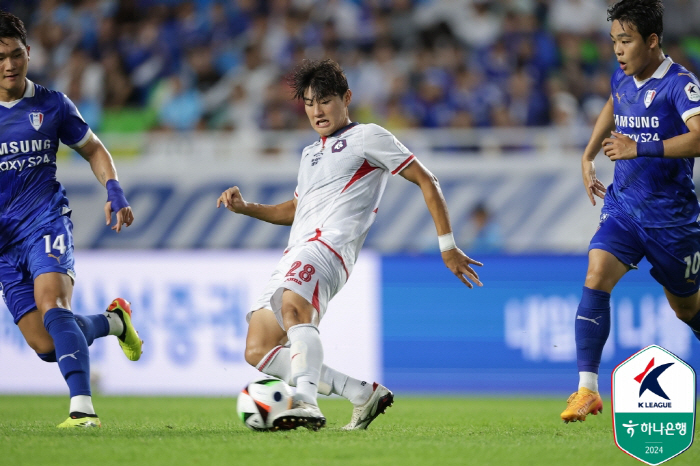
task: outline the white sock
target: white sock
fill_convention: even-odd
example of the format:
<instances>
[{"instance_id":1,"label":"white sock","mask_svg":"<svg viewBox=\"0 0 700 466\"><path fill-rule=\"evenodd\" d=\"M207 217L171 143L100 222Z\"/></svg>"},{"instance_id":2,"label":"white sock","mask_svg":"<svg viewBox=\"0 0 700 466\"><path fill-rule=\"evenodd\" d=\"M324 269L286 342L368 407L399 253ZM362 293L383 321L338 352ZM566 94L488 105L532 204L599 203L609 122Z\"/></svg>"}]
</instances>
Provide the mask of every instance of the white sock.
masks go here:
<instances>
[{"instance_id":1,"label":"white sock","mask_svg":"<svg viewBox=\"0 0 700 466\"><path fill-rule=\"evenodd\" d=\"M109 335L113 335L117 336L121 335L124 331L124 325L122 320L117 313L113 312L104 312L103 314L107 319L109 323Z\"/></svg>"},{"instance_id":2,"label":"white sock","mask_svg":"<svg viewBox=\"0 0 700 466\"><path fill-rule=\"evenodd\" d=\"M372 393L372 384L355 379L323 364L321 370L318 388L318 393L325 395L336 394L345 398L357 406L363 404L368 400ZM291 379L291 356L289 347L282 346L278 346L274 348L263 357L256 367L259 371L278 378L293 386Z\"/></svg>"},{"instance_id":3,"label":"white sock","mask_svg":"<svg viewBox=\"0 0 700 466\"><path fill-rule=\"evenodd\" d=\"M598 374L591 372L581 371L583 372L579 372L579 389L583 387L598 393Z\"/></svg>"},{"instance_id":4,"label":"white sock","mask_svg":"<svg viewBox=\"0 0 700 466\"><path fill-rule=\"evenodd\" d=\"M78 395L70 398L70 408L69 413L77 412L94 415L95 411L92 403L91 396L83 395Z\"/></svg>"},{"instance_id":5,"label":"white sock","mask_svg":"<svg viewBox=\"0 0 700 466\"><path fill-rule=\"evenodd\" d=\"M318 329L312 324L299 324L288 329L287 335L291 344L290 350L291 372L291 381L297 388L295 399L316 405L321 368L323 363L323 348Z\"/></svg>"}]
</instances>

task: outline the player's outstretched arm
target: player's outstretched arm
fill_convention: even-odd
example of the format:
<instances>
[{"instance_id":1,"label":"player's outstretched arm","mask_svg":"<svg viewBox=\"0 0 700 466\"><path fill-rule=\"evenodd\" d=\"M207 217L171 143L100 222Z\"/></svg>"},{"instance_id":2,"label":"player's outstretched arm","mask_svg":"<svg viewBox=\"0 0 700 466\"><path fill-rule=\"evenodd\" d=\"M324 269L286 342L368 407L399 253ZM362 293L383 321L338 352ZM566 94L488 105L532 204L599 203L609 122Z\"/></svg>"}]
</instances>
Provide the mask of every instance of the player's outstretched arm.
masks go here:
<instances>
[{"instance_id":1,"label":"player's outstretched arm","mask_svg":"<svg viewBox=\"0 0 700 466\"><path fill-rule=\"evenodd\" d=\"M414 160L400 173L403 177L419 186L424 196L425 201L435 224L439 238L439 242L443 260L448 268L469 288L473 288L472 281L479 286L483 286L479 279L478 274L473 270L472 265L482 266L483 264L466 256L455 244L446 203L442 194L437 178L424 167L418 160Z\"/></svg>"},{"instance_id":2,"label":"player's outstretched arm","mask_svg":"<svg viewBox=\"0 0 700 466\"><path fill-rule=\"evenodd\" d=\"M295 216L296 206L296 198L277 205L265 205L246 202L243 198L238 187L235 186L223 192L217 200L217 209L222 205L232 212L245 215L265 221L269 223L281 225L292 225Z\"/></svg>"},{"instance_id":3,"label":"player's outstretched arm","mask_svg":"<svg viewBox=\"0 0 700 466\"><path fill-rule=\"evenodd\" d=\"M700 157L700 114L687 119L686 124L690 132L661 141L653 141L638 143L627 136L613 131L611 137L604 139L604 152L612 161L642 157L689 158L696 157Z\"/></svg>"},{"instance_id":4,"label":"player's outstretched arm","mask_svg":"<svg viewBox=\"0 0 700 466\"><path fill-rule=\"evenodd\" d=\"M89 162L93 172L102 185L105 186L108 192L108 199L104 208L105 216L107 225L111 224L111 213L116 211L116 223L110 228L118 233L121 231L122 226L127 227L131 225L134 219L133 212L126 199L117 179L117 175L113 160L110 154L97 136L93 134L86 144L76 150L81 156Z\"/></svg>"},{"instance_id":5,"label":"player's outstretched arm","mask_svg":"<svg viewBox=\"0 0 700 466\"><path fill-rule=\"evenodd\" d=\"M582 173L584 186L592 205L596 206L595 197L604 198L606 191L605 185L597 179L595 169L594 160L600 150L602 144L605 139L615 127L614 122L613 105L612 94L598 117L592 133L582 158Z\"/></svg>"}]
</instances>

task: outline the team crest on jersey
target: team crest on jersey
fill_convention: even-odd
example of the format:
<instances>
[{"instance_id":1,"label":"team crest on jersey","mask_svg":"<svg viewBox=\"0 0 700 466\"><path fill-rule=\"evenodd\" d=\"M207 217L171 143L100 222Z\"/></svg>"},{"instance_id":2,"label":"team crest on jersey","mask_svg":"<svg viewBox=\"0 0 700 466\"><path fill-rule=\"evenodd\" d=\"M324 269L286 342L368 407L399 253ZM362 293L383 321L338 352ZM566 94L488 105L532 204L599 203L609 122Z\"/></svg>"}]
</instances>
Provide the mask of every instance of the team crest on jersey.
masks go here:
<instances>
[{"instance_id":1,"label":"team crest on jersey","mask_svg":"<svg viewBox=\"0 0 700 466\"><path fill-rule=\"evenodd\" d=\"M40 112L33 112L29 113L29 119L31 124L34 128L37 132L42 125L44 117L44 114Z\"/></svg>"},{"instance_id":2,"label":"team crest on jersey","mask_svg":"<svg viewBox=\"0 0 700 466\"><path fill-rule=\"evenodd\" d=\"M332 152L335 153L340 152L346 148L347 147L347 143L345 139L341 139L334 143L332 147Z\"/></svg>"},{"instance_id":3,"label":"team crest on jersey","mask_svg":"<svg viewBox=\"0 0 700 466\"><path fill-rule=\"evenodd\" d=\"M647 107L648 109L657 93L656 90L648 90L645 94L644 98L644 102L646 109Z\"/></svg>"},{"instance_id":4,"label":"team crest on jersey","mask_svg":"<svg viewBox=\"0 0 700 466\"><path fill-rule=\"evenodd\" d=\"M691 101L696 102L700 101L700 88L695 83L691 82L689 82L685 87L684 89L686 93L686 94Z\"/></svg>"}]
</instances>

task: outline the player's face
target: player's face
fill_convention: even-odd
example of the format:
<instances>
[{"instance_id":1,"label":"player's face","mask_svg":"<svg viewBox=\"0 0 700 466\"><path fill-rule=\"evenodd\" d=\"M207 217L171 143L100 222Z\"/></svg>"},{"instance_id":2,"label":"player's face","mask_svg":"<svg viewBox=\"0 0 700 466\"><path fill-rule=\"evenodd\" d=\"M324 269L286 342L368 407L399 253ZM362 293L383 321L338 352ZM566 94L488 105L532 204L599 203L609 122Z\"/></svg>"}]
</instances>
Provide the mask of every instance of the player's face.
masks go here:
<instances>
[{"instance_id":1,"label":"player's face","mask_svg":"<svg viewBox=\"0 0 700 466\"><path fill-rule=\"evenodd\" d=\"M0 38L0 94L5 94L9 97L19 98L19 94L23 91L27 72L29 57L29 46L25 47L19 39L13 38Z\"/></svg>"},{"instance_id":2,"label":"player's face","mask_svg":"<svg viewBox=\"0 0 700 466\"><path fill-rule=\"evenodd\" d=\"M640 73L645 75L656 71L647 69L654 56L654 49L658 52L658 48L652 49L651 42L656 44L655 35L644 41L641 35L634 26L627 23L623 24L619 20L615 20L612 24L610 35L613 42L614 52L622 70L628 76L636 76L641 79ZM643 76L644 79L649 76Z\"/></svg>"},{"instance_id":3,"label":"player's face","mask_svg":"<svg viewBox=\"0 0 700 466\"><path fill-rule=\"evenodd\" d=\"M311 88L307 88L304 94L305 111L314 130L322 136L328 136L338 130L350 123L348 112L348 105L351 99L351 92L349 89L344 96L328 96L318 99L314 97Z\"/></svg>"}]
</instances>

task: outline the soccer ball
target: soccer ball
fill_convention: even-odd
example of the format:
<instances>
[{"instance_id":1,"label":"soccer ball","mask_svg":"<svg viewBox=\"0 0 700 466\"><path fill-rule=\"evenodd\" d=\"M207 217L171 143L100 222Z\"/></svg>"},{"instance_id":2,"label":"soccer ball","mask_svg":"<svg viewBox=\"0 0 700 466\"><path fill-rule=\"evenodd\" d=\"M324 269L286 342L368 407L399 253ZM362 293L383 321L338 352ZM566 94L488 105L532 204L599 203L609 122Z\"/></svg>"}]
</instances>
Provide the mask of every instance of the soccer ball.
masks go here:
<instances>
[{"instance_id":1,"label":"soccer ball","mask_svg":"<svg viewBox=\"0 0 700 466\"><path fill-rule=\"evenodd\" d=\"M292 398L291 388L284 382L278 379L265 377L251 381L241 392L238 396L237 403L237 412L239 417L248 428L258 431L265 431L272 429L272 420L280 413L291 408Z\"/></svg>"}]
</instances>

